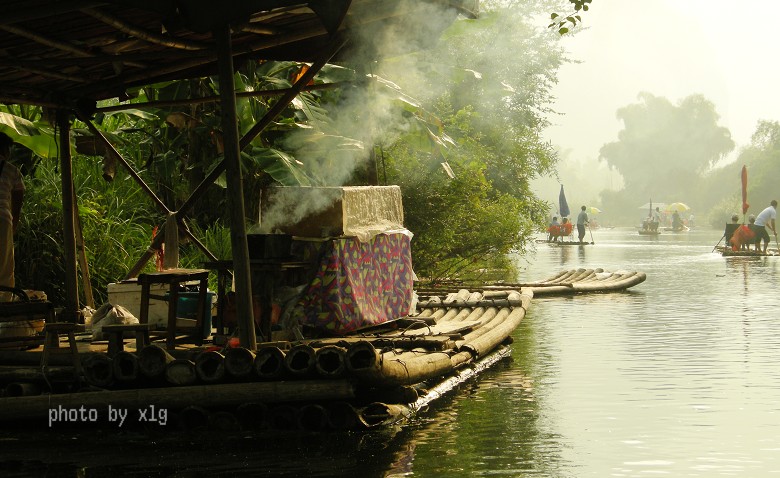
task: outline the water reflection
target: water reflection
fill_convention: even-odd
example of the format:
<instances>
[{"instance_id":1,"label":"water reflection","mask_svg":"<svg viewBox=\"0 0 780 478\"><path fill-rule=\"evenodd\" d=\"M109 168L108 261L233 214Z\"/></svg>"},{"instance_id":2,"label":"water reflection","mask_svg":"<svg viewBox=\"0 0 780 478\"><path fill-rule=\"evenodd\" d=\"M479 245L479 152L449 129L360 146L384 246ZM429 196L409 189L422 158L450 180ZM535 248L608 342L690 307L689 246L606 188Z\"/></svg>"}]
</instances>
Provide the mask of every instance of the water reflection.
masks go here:
<instances>
[{"instance_id":1,"label":"water reflection","mask_svg":"<svg viewBox=\"0 0 780 478\"><path fill-rule=\"evenodd\" d=\"M39 476L65 477L132 476L188 477L193 476L481 476L490 475L559 477L664 475L678 477L728 476L757 477L780 473L780 333L778 323L778 258L724 258L710 251L723 232L700 230L678 235L664 234L651 240L632 229L593 232L596 245L552 247L543 243L530 258L518 258L522 281L543 279L565 268L635 269L647 273L647 281L629 292L534 299L527 316L514 333L513 354L476 379L461 386L404 427L365 434L313 433L264 433L169 437L99 433L80 436L41 434L23 438L0 434L0 456L4 477Z\"/></svg>"}]
</instances>

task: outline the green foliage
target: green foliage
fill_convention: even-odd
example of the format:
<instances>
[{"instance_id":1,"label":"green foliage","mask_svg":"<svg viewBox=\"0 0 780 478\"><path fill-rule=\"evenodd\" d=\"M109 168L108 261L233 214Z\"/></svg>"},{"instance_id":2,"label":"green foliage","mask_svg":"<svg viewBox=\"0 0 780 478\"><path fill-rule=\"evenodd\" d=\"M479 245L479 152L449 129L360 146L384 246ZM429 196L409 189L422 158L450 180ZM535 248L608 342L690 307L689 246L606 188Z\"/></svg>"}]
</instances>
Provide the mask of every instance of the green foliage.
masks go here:
<instances>
[{"instance_id":1,"label":"green foliage","mask_svg":"<svg viewBox=\"0 0 780 478\"><path fill-rule=\"evenodd\" d=\"M758 123L751 140L751 144L743 149L736 161L712 172L706 179L706 188L702 189L703 198L714 204L708 218L710 224L720 228L732 214L737 213L741 216L741 170L744 164L748 169L748 202L750 206L747 214L756 215L767 206L772 199L780 199L776 186L780 178L778 167L780 160L780 122L763 120Z\"/></svg>"},{"instance_id":2,"label":"green foliage","mask_svg":"<svg viewBox=\"0 0 780 478\"><path fill-rule=\"evenodd\" d=\"M564 35L583 21L579 13L582 11L587 12L589 9L589 5L593 0L568 0L573 10L573 12L567 15L560 15L554 12L550 14L551 23L548 26L548 28L557 30L560 35Z\"/></svg>"},{"instance_id":3,"label":"green foliage","mask_svg":"<svg viewBox=\"0 0 780 478\"><path fill-rule=\"evenodd\" d=\"M500 278L512 277L513 268L506 253L522 248L532 232L533 225L529 219L528 205L514 197L495 191L485 176L486 165L480 161L461 158L450 159L454 167L461 172L451 180L441 168L434 168L412 148L405 148L401 142L388 151L388 169L390 182L401 184L405 211L405 221L408 228L416 234L413 243L413 261L415 269L421 277L433 281L450 278L472 278L498 270Z\"/></svg>"},{"instance_id":4,"label":"green foliage","mask_svg":"<svg viewBox=\"0 0 780 478\"><path fill-rule=\"evenodd\" d=\"M689 96L675 105L665 98L643 93L639 95L639 102L619 109L617 115L624 125L618 136L618 141L606 144L600 149L600 157L622 174L625 184L625 193L620 195L621 203L608 202L608 196L602 196L602 204L614 213L633 219L636 207L652 198L658 201L682 201L688 203L696 210L701 210L706 206L699 201L700 195L698 188L708 170L734 148L734 143L727 129L717 124L719 118L713 104L700 95Z\"/></svg>"},{"instance_id":5,"label":"green foliage","mask_svg":"<svg viewBox=\"0 0 780 478\"><path fill-rule=\"evenodd\" d=\"M540 140L551 90L562 55L557 36L534 28L532 17L548 3L523 1L486 3L483 18L456 22L437 49L397 59L389 70L361 72L330 64L319 73L316 82L353 82L342 88L302 92L241 154L247 218L256 218L260 188L272 183L291 185L332 185L357 180L352 169L364 167L375 143L385 145L388 182L401 184L408 227L416 234L412 249L416 271L430 278L515 278L507 252L522 252L535 230L543 227L547 207L528 190L531 178L553 172L556 158L549 145ZM176 210L222 159L220 112L216 103L206 102L188 106L135 109L97 114L93 121L169 209ZM110 183L103 180L103 162L113 158L93 140L91 149L74 155L74 177L92 282L99 303L105 300L107 283L119 281L150 244L153 228L163 222L166 215L121 168ZM45 161L27 171L28 194L17 242L20 286L43 290L57 303L63 298L62 205L57 161ZM230 230L221 222L225 215L225 189L219 180L191 210L190 229L218 258L230 258ZM233 80L238 93L290 87L304 67L292 62L247 62ZM214 96L220 89L214 77L162 83L136 89L134 102L165 101ZM239 131L244 134L274 106L277 97L243 96L238 101ZM181 243L180 264L197 268L207 257L192 243ZM40 110L13 113L28 118L51 141L53 137L41 122ZM76 121L73 131L75 138L89 137L88 130ZM450 179L442 164L455 173Z\"/></svg>"},{"instance_id":6,"label":"green foliage","mask_svg":"<svg viewBox=\"0 0 780 478\"><path fill-rule=\"evenodd\" d=\"M459 278L517 277L506 255L509 251L523 252L535 231L543 229L548 206L534 196L529 187L532 178L554 172L556 157L550 146L541 139L541 131L547 124L544 115L558 66L563 61L556 37L534 29L530 16L537 4L514 2L511 6L489 1L479 19L458 21L444 33L444 40L437 48L398 59L384 66L381 74L397 79L404 92L418 99L424 110L430 112L452 141L441 143L439 148L426 148L411 126L408 134L399 136L385 151L388 182L401 185L407 226L415 235L412 249L415 271L422 277L432 280ZM443 162L454 172L454 179L448 176Z\"/></svg>"},{"instance_id":7,"label":"green foliage","mask_svg":"<svg viewBox=\"0 0 780 478\"><path fill-rule=\"evenodd\" d=\"M137 186L125 178L109 183L102 178L102 168L99 162L87 157L75 157L74 162L74 178L85 247L93 291L98 304L105 301L107 283L119 281L138 257L138 253L148 247L155 218L149 215L150 203ZM34 177L25 178L26 184L25 202L15 247L17 283L20 287L45 291L51 301L62 304L64 297L64 262L61 181L56 161L44 161L37 169Z\"/></svg>"}]
</instances>

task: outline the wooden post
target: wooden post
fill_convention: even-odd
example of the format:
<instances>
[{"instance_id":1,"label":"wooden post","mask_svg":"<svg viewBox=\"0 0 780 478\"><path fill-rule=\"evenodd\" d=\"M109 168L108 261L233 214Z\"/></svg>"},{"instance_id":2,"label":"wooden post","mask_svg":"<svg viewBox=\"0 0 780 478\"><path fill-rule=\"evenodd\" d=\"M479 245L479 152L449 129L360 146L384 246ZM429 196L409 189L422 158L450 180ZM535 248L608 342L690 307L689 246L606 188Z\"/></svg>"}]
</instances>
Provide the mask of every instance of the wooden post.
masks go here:
<instances>
[{"instance_id":1,"label":"wooden post","mask_svg":"<svg viewBox=\"0 0 780 478\"><path fill-rule=\"evenodd\" d=\"M75 219L76 245L78 253L78 258L82 276L82 280L85 296L85 302L88 307L95 309L95 305L92 288L88 262L87 260L80 217L77 207L74 209ZM74 204L76 201L75 196L74 198Z\"/></svg>"},{"instance_id":2,"label":"wooden post","mask_svg":"<svg viewBox=\"0 0 780 478\"><path fill-rule=\"evenodd\" d=\"M65 307L62 313L62 321L74 323L78 322L79 312L78 287L76 253L75 226L75 204L74 199L75 195L72 172L72 161L70 143L70 111L59 109L56 114L56 118L60 136L60 162L63 209L63 238L65 281Z\"/></svg>"},{"instance_id":3,"label":"wooden post","mask_svg":"<svg viewBox=\"0 0 780 478\"><path fill-rule=\"evenodd\" d=\"M226 24L213 32L217 45L219 72L220 96L222 111L222 123L227 185L227 205L229 209L236 292L237 317L240 343L244 347L253 351L257 349L252 302L252 292L245 222L245 210L244 206L237 117L233 75L234 75L230 30L230 26Z\"/></svg>"}]
</instances>

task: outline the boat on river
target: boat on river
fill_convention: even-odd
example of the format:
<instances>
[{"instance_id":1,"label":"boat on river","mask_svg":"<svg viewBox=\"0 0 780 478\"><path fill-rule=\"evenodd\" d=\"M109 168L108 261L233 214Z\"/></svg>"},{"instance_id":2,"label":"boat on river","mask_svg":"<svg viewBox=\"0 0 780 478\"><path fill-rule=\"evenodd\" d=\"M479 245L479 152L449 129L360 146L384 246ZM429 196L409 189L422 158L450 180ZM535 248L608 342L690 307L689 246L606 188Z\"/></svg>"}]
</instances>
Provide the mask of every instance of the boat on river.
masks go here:
<instances>
[{"instance_id":1,"label":"boat on river","mask_svg":"<svg viewBox=\"0 0 780 478\"><path fill-rule=\"evenodd\" d=\"M564 246L575 246L594 245L594 242L588 242L584 241L582 242L571 240L558 240L556 241L552 240L540 239L535 241L538 243L546 243L555 246L555 245Z\"/></svg>"},{"instance_id":2,"label":"boat on river","mask_svg":"<svg viewBox=\"0 0 780 478\"><path fill-rule=\"evenodd\" d=\"M748 250L735 250L731 247L721 246L716 246L714 251L720 252L722 256L727 257L757 257L776 256L780 255L777 249L770 249L768 248L766 253L754 249Z\"/></svg>"},{"instance_id":3,"label":"boat on river","mask_svg":"<svg viewBox=\"0 0 780 478\"><path fill-rule=\"evenodd\" d=\"M660 231L656 230L643 229L639 229L638 231L639 235L656 236L660 235L661 233Z\"/></svg>"},{"instance_id":4,"label":"boat on river","mask_svg":"<svg viewBox=\"0 0 780 478\"><path fill-rule=\"evenodd\" d=\"M163 410L169 420L184 429L211 427L218 430L263 428L323 430L372 428L397 423L412 417L442 395L510 354L511 337L536 295L562 295L626 290L646 280L645 273L633 271L608 271L601 269L575 269L560 272L544 280L526 283L473 285L449 284L416 288L417 299L413 314L338 336L259 343L256 352L240 347L199 347L186 350L168 350L156 344L114 353L94 352L82 356L82 376L76 377L67 360L53 363L45 373L37 365L41 351L0 352L3 364L18 363L0 370L6 393L0 400L0 424L21 423L24 427L74 419L82 427L86 419L100 425L112 424L111 410L149 411L159 427ZM126 418L127 424L151 425L136 414Z\"/></svg>"}]
</instances>

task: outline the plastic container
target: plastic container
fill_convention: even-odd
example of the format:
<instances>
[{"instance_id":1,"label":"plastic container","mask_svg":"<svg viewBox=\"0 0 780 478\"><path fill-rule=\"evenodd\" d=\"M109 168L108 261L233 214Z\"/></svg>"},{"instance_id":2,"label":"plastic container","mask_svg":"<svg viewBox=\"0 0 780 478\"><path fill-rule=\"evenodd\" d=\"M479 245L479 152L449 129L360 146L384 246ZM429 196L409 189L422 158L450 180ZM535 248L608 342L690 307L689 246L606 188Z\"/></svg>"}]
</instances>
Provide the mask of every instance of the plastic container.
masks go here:
<instances>
[{"instance_id":1,"label":"plastic container","mask_svg":"<svg viewBox=\"0 0 780 478\"><path fill-rule=\"evenodd\" d=\"M179 318L197 320L197 309L199 292L179 292L176 310L176 317ZM202 325L203 337L207 337L211 335L212 327L212 309L216 296L215 292L207 291L206 296L206 308L207 312ZM166 296L170 295L166 291Z\"/></svg>"},{"instance_id":2,"label":"plastic container","mask_svg":"<svg viewBox=\"0 0 780 478\"><path fill-rule=\"evenodd\" d=\"M134 280L130 281L117 283L109 283L107 287L108 297L108 302L114 305L120 305L124 307L137 318L140 318L140 309L141 293L142 287ZM167 324L168 306L166 301L150 298L148 314L148 322L156 327L164 328ZM168 290L168 284L152 284L150 288L150 294L160 296L166 294Z\"/></svg>"}]
</instances>

